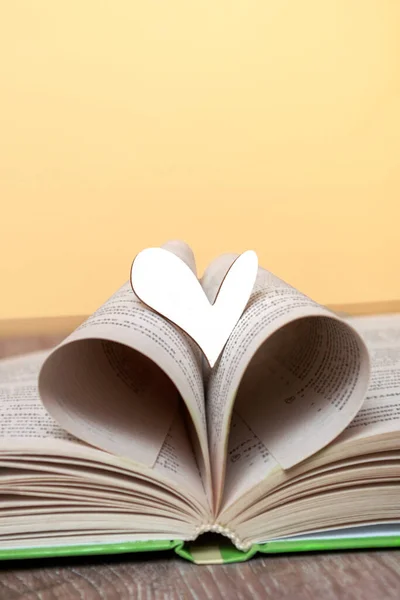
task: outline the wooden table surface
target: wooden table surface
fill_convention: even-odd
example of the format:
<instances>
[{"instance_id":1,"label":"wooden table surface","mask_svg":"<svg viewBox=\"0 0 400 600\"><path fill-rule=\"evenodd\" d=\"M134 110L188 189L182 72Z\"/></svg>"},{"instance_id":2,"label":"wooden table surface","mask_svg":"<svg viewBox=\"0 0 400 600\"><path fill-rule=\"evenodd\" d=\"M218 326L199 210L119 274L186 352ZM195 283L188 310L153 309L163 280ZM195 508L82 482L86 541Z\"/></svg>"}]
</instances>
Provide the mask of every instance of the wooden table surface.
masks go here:
<instances>
[{"instance_id":1,"label":"wooden table surface","mask_svg":"<svg viewBox=\"0 0 400 600\"><path fill-rule=\"evenodd\" d=\"M400 599L400 550L325 553L311 553L257 557L246 563L227 565L197 566L180 559L171 553L116 555L110 557L24 561L9 562L0 564L0 600L59 600L64 598L81 600L138 598L142 600L181 599L257 599L269 598L291 600L331 600L335 599L368 600ZM0 357L8 356L51 346L59 340L60 336L36 336L24 337L20 335L16 337L0 338Z\"/></svg>"}]
</instances>

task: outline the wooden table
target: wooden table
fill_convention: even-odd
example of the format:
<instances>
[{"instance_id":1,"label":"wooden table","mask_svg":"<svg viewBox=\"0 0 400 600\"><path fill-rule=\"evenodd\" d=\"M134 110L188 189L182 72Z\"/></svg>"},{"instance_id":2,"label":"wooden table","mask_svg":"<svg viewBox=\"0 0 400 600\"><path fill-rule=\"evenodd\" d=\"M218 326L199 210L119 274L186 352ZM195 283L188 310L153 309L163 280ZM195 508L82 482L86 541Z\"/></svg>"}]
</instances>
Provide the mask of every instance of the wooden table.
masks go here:
<instances>
[{"instance_id":1,"label":"wooden table","mask_svg":"<svg viewBox=\"0 0 400 600\"><path fill-rule=\"evenodd\" d=\"M400 550L389 550L291 555L257 557L246 563L230 565L197 566L180 559L173 554L163 553L136 555L115 555L111 557L24 561L9 562L0 564L0 600L59 600L64 598L81 600L138 598L142 600L181 599L250 599L320 600L346 599L373 600L400 599ZM0 337L0 357L48 347L56 343L61 336L20 336L13 337Z\"/></svg>"}]
</instances>

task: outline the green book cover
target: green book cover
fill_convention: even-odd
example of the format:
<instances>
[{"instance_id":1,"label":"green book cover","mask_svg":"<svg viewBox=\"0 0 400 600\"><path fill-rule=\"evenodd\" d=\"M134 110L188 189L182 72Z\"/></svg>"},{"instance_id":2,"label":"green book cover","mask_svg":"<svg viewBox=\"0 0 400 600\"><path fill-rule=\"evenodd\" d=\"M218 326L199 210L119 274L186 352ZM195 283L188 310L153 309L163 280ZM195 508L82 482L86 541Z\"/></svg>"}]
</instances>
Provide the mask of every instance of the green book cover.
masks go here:
<instances>
[{"instance_id":1,"label":"green book cover","mask_svg":"<svg viewBox=\"0 0 400 600\"><path fill-rule=\"evenodd\" d=\"M269 554L353 550L400 547L400 525L393 524L352 528L346 534L346 529L305 536L296 536L292 538L273 540L265 543L255 544L246 551L238 550L225 536L214 534L206 534L191 542L187 542L180 540L161 540L114 543L78 544L70 545L5 548L0 550L0 560L30 559L121 554L134 554L143 552L174 551L179 557L197 564L223 564L247 561L257 554Z\"/></svg>"}]
</instances>

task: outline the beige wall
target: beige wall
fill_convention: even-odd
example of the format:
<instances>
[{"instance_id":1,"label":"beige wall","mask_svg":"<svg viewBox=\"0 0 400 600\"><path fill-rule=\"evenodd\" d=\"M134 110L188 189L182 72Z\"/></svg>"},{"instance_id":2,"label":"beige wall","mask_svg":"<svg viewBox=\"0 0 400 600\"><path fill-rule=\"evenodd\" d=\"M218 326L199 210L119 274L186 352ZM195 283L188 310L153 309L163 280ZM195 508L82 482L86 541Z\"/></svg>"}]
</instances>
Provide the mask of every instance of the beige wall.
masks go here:
<instances>
[{"instance_id":1,"label":"beige wall","mask_svg":"<svg viewBox=\"0 0 400 600\"><path fill-rule=\"evenodd\" d=\"M170 237L183 237L195 247L201 270L214 255L223 251L255 248L263 264L324 303L400 299L399 255L400 139L400 3L393 0L281 0L176 0L56 2L40 0L4 3L0 23L0 318L89 313L128 277L131 259L141 247L158 244Z\"/></svg>"}]
</instances>

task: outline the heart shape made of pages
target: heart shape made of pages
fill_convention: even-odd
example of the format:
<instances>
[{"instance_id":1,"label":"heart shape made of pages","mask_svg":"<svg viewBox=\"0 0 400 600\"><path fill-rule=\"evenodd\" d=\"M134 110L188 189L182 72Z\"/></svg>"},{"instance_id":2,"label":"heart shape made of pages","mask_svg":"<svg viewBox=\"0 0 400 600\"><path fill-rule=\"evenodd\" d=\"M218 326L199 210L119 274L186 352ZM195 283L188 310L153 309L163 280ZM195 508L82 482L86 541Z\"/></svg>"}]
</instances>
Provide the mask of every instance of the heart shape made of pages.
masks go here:
<instances>
[{"instance_id":1,"label":"heart shape made of pages","mask_svg":"<svg viewBox=\"0 0 400 600\"><path fill-rule=\"evenodd\" d=\"M242 315L252 292L258 269L258 259L255 251L246 251L234 261L222 282L214 304L210 303L199 281L188 265L170 251L160 248L149 248L140 252L133 262L131 269L131 283L133 291L142 302L186 332L201 348L211 367L215 364L233 329Z\"/></svg>"}]
</instances>

